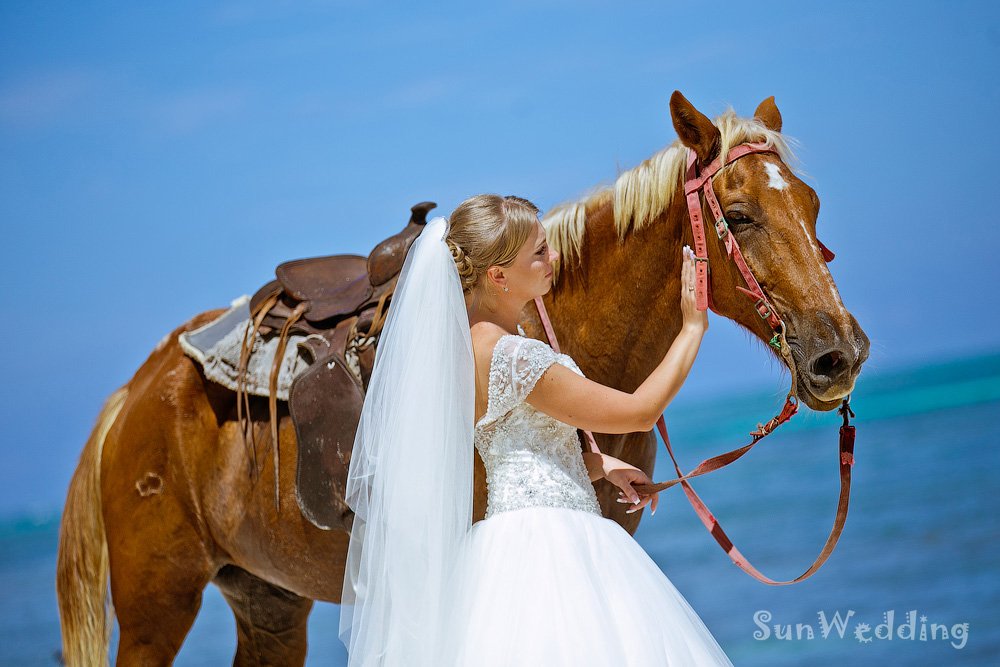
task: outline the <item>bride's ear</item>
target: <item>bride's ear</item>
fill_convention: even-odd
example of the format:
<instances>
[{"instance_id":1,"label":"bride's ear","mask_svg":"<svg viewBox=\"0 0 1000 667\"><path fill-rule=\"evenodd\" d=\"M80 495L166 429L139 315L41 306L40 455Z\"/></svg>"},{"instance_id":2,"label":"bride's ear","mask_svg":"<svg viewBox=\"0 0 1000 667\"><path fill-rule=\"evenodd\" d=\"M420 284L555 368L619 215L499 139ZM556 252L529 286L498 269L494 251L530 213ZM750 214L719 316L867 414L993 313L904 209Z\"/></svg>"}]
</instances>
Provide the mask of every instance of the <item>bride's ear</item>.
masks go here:
<instances>
[{"instance_id":1,"label":"bride's ear","mask_svg":"<svg viewBox=\"0 0 1000 667\"><path fill-rule=\"evenodd\" d=\"M505 276L502 268L494 265L487 269L486 274L487 281L497 290L501 290L506 283L506 276Z\"/></svg>"}]
</instances>

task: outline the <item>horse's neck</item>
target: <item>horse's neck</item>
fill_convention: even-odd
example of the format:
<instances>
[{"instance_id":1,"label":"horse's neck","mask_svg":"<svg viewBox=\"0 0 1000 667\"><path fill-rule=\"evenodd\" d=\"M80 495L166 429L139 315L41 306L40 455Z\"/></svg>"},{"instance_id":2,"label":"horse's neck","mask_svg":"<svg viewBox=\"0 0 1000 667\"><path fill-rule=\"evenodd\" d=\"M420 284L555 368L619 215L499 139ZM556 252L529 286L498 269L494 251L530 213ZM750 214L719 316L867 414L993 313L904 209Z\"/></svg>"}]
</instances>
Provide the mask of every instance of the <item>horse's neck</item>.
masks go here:
<instances>
[{"instance_id":1,"label":"horse's neck","mask_svg":"<svg viewBox=\"0 0 1000 667\"><path fill-rule=\"evenodd\" d=\"M588 211L580 264L562 267L558 285L545 302L563 350L573 356L591 379L627 391L633 391L660 362L683 323L679 307L679 280L681 261L683 206L676 201L656 220L639 231L630 230L620 244L614 224L612 199L606 199Z\"/></svg>"}]
</instances>

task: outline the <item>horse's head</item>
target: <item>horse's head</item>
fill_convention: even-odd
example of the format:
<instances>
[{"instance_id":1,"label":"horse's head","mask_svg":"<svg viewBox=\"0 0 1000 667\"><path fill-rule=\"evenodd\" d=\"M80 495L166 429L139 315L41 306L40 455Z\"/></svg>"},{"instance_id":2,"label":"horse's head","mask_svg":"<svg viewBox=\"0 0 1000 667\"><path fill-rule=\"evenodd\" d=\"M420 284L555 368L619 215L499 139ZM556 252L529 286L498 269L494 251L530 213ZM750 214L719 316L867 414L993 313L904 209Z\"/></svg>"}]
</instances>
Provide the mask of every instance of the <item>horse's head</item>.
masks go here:
<instances>
[{"instance_id":1,"label":"horse's head","mask_svg":"<svg viewBox=\"0 0 1000 667\"><path fill-rule=\"evenodd\" d=\"M792 157L781 131L782 118L772 96L760 103L753 119L739 118L729 110L713 123L676 90L670 100L671 117L681 142L696 153L699 166L706 166L738 144L765 142L777 151L753 153L728 163L713 180L713 187L733 238L737 241L750 270L785 324L785 338L794 363L791 370L796 395L814 410L832 410L852 389L869 351L869 340L852 314L845 309L815 233L820 200L813 189L797 177L785 162ZM746 285L716 234L712 215L707 215L705 224L710 271L709 282L715 309L767 343L775 334L749 298L735 288ZM690 245L691 229L685 230Z\"/></svg>"}]
</instances>

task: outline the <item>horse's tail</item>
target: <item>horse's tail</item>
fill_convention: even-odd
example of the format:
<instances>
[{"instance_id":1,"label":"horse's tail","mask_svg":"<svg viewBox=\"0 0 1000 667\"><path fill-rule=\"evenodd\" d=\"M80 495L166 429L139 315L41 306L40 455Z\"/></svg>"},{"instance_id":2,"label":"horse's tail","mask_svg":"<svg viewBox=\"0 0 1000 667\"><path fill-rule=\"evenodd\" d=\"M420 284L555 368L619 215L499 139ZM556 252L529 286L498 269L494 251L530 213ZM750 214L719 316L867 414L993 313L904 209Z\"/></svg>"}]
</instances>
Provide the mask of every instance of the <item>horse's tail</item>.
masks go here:
<instances>
[{"instance_id":1,"label":"horse's tail","mask_svg":"<svg viewBox=\"0 0 1000 667\"><path fill-rule=\"evenodd\" d=\"M127 385L118 389L106 400L93 430L84 448L69 487L61 522L58 552L56 585L61 625L63 662L71 667L108 665L108 651L114 615L113 606L108 596L109 560L102 510L100 483L100 469L105 439L121 410L128 393Z\"/></svg>"}]
</instances>

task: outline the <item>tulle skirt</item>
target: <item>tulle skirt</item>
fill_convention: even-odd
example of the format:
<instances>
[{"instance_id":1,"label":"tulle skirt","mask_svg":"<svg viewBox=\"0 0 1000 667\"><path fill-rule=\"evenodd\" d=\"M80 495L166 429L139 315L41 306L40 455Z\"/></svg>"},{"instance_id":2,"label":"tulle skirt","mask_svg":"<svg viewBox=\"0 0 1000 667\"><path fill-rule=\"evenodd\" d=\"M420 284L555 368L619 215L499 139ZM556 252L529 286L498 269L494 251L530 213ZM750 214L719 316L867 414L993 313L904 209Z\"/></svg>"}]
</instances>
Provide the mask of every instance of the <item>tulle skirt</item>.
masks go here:
<instances>
[{"instance_id":1,"label":"tulle skirt","mask_svg":"<svg viewBox=\"0 0 1000 667\"><path fill-rule=\"evenodd\" d=\"M500 666L557 666L616 665L622 667L652 667L732 664L695 611L631 535L615 521L588 512L560 507L532 507L499 513L474 524L452 577L452 597L441 665Z\"/></svg>"}]
</instances>

